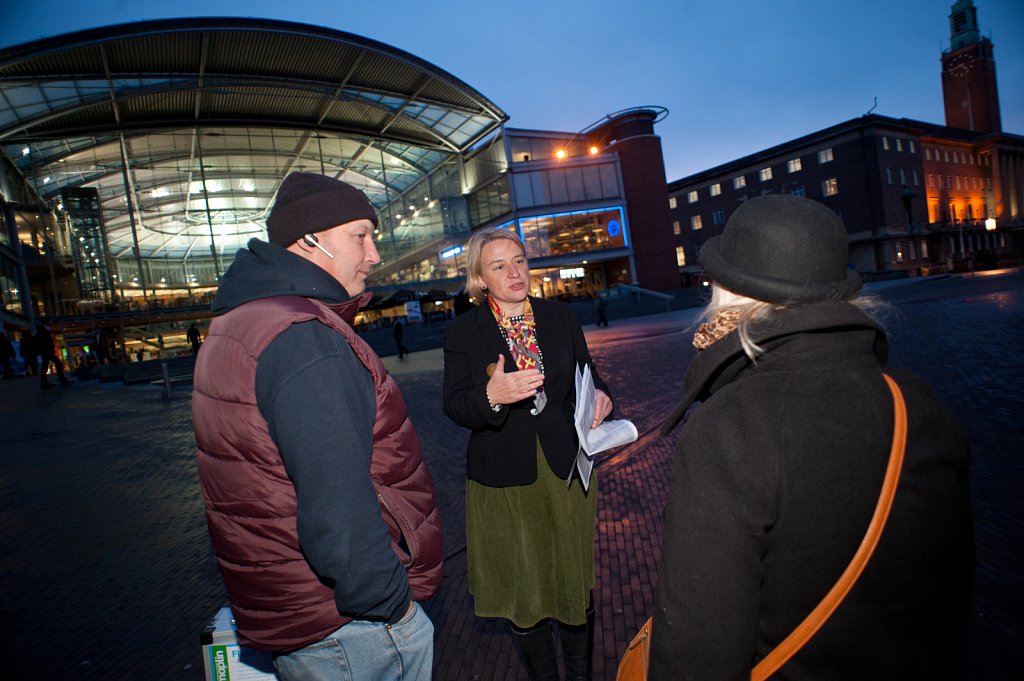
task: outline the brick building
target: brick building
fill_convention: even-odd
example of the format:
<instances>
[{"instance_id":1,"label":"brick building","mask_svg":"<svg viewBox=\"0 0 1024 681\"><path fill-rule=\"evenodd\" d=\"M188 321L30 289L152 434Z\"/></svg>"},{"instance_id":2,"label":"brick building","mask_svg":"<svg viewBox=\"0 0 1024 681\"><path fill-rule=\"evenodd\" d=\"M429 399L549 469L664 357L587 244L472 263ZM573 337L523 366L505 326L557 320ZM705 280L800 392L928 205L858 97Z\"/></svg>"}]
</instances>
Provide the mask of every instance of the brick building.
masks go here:
<instances>
[{"instance_id":1,"label":"brick building","mask_svg":"<svg viewBox=\"0 0 1024 681\"><path fill-rule=\"evenodd\" d=\"M699 272L699 251L705 240L719 233L732 212L745 199L771 192L803 195L828 205L842 218L849 232L852 265L867 277L971 269L1024 258L1024 136L1001 132L992 42L978 35L976 13L971 0L961 0L954 5L950 16L951 46L942 59L947 126L870 114L853 119L672 182L669 187L677 264L685 284Z\"/></svg>"}]
</instances>

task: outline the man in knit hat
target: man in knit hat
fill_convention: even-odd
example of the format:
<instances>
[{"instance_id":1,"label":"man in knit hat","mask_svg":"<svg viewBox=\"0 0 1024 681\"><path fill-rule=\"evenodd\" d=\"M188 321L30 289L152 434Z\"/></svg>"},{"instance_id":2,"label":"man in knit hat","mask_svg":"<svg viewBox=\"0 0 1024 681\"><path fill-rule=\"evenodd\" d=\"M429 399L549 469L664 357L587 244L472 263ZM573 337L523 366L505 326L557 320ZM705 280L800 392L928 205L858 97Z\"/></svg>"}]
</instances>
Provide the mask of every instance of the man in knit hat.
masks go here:
<instances>
[{"instance_id":1,"label":"man in knit hat","mask_svg":"<svg viewBox=\"0 0 1024 681\"><path fill-rule=\"evenodd\" d=\"M373 240L378 215L363 192L337 179L297 172L284 179L267 222L269 243L253 238L222 278L213 306L215 316L196 364L193 401L198 466L210 534L242 645L273 652L280 679L430 679L433 626L417 602L433 595L441 580L442 540L433 487L400 391L377 357L349 324L370 295L364 292L367 274L380 260Z\"/></svg>"}]
</instances>

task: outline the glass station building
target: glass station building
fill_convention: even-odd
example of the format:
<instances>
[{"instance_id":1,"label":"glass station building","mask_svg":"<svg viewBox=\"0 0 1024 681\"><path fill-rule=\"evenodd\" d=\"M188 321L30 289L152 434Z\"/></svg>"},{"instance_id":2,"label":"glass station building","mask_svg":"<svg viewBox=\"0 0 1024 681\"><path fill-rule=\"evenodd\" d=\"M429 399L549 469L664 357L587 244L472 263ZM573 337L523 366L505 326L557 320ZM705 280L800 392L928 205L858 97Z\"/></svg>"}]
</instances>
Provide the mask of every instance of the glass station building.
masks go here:
<instances>
[{"instance_id":1,"label":"glass station building","mask_svg":"<svg viewBox=\"0 0 1024 681\"><path fill-rule=\"evenodd\" d=\"M653 127L667 112L659 107L640 107L612 114L576 133L508 128L508 115L481 93L444 70L395 47L324 27L256 19L178 19L119 25L58 36L0 50L0 282L5 330L26 329L40 319L59 323L66 340L100 327L115 327L125 350L162 324L172 336L179 320L204 317L220 276L251 237L265 238L265 222L283 177L294 171L321 173L344 180L366 192L382 218L375 238L383 260L368 282L376 297L362 321L370 321L411 300L448 314L466 273L462 248L473 229L500 225L520 233L527 245L535 296L583 299L619 283L659 290L679 287L661 145Z\"/></svg>"}]
</instances>

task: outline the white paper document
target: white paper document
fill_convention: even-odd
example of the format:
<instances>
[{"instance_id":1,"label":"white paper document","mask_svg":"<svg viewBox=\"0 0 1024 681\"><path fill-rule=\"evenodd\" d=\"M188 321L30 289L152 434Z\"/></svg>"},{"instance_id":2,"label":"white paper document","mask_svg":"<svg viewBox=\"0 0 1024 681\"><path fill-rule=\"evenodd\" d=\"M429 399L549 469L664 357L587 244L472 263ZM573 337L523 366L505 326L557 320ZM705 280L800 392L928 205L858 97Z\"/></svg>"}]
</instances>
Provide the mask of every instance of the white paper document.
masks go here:
<instances>
[{"instance_id":1,"label":"white paper document","mask_svg":"<svg viewBox=\"0 0 1024 681\"><path fill-rule=\"evenodd\" d=\"M575 375L576 401L574 420L580 444L576 459L576 465L585 489L589 487L589 480L594 463L594 454L635 441L638 437L638 431L632 422L624 419L603 421L597 428L591 429L596 409L596 401L595 388L589 365L585 365L582 373L577 365ZM572 476L571 471L567 482L571 482Z\"/></svg>"}]
</instances>

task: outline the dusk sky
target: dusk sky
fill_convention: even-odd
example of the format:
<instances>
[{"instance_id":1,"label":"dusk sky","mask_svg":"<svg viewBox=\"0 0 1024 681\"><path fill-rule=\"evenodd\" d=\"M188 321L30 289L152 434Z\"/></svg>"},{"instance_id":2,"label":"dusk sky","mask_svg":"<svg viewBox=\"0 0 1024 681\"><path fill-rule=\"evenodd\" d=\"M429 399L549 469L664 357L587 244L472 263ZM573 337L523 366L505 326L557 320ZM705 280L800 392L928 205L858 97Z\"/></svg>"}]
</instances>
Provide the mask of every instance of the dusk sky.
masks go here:
<instances>
[{"instance_id":1,"label":"dusk sky","mask_svg":"<svg viewBox=\"0 0 1024 681\"><path fill-rule=\"evenodd\" d=\"M286 20L321 25L381 41L425 59L473 86L510 115L508 126L576 132L617 110L642 105L661 105L671 112L656 128L662 139L668 181L673 180L867 113L944 124L939 58L949 39L948 14L954 0L739 0L611 1L553 0L511 2L327 0L268 1L186 0L51 0L44 2L1 0L0 47L102 25L171 17L240 16ZM1024 0L975 0L981 31L993 41L1004 132L1024 135Z\"/></svg>"}]
</instances>

